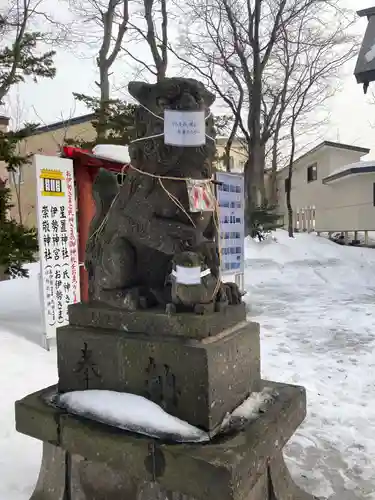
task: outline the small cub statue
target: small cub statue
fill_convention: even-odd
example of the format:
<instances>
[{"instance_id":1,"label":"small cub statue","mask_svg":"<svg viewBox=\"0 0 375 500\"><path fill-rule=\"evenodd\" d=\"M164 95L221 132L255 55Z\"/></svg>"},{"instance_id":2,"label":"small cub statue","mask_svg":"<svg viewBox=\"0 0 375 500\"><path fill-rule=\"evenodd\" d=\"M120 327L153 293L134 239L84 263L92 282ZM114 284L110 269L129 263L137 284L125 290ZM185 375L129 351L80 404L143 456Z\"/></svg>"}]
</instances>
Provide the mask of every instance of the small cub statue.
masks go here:
<instances>
[{"instance_id":1,"label":"small cub statue","mask_svg":"<svg viewBox=\"0 0 375 500\"><path fill-rule=\"evenodd\" d=\"M205 263L204 259L198 253L186 251L174 256L172 263L172 272L170 276L171 290L171 302L167 304L166 312L170 313L183 312L194 312L197 314L211 313L220 310L229 304L234 302L233 294L237 292L235 284L229 284L224 294L219 276L212 273L210 269Z\"/></svg>"}]
</instances>

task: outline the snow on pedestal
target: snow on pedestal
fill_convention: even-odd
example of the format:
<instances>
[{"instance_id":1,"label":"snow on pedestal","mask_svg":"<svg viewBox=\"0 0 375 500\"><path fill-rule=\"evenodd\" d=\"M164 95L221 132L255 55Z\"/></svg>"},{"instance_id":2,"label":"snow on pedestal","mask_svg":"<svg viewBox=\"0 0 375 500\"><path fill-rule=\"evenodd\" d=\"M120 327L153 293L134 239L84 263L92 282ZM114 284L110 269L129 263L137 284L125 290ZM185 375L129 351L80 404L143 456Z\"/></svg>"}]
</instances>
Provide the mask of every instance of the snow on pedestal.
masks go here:
<instances>
[{"instance_id":1,"label":"snow on pedestal","mask_svg":"<svg viewBox=\"0 0 375 500\"><path fill-rule=\"evenodd\" d=\"M209 441L210 437L208 433L190 424L167 413L158 405L141 396L131 394L105 390L86 390L70 392L55 396L53 400L58 407L63 408L74 414L89 418L111 426L159 439L168 439L174 441L187 443L192 442L196 443ZM257 417L262 409L271 402L275 395L270 388L265 388L261 393L253 393L236 409L225 417L221 427L221 431L227 431L240 420L243 424Z\"/></svg>"}]
</instances>

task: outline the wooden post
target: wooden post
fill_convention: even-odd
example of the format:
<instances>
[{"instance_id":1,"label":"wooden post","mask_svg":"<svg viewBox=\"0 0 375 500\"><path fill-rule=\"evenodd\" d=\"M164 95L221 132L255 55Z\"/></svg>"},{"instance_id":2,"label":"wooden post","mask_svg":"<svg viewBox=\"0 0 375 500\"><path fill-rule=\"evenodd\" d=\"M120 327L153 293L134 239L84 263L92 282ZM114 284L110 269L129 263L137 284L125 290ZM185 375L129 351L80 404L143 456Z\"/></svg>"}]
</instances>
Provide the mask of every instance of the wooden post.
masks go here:
<instances>
[{"instance_id":1,"label":"wooden post","mask_svg":"<svg viewBox=\"0 0 375 500\"><path fill-rule=\"evenodd\" d=\"M314 232L316 229L316 210L314 205L312 208L312 228Z\"/></svg>"},{"instance_id":2,"label":"wooden post","mask_svg":"<svg viewBox=\"0 0 375 500\"><path fill-rule=\"evenodd\" d=\"M311 222L312 212L311 207L307 207L307 229L308 233L310 233L312 228L312 220Z\"/></svg>"},{"instance_id":3,"label":"wooden post","mask_svg":"<svg viewBox=\"0 0 375 500\"><path fill-rule=\"evenodd\" d=\"M89 232L90 223L94 215L94 203L92 195L92 189L93 179L90 174L89 167L80 164L79 162L75 161L74 166L75 179L77 184L77 196L78 218L78 253L80 269L80 279L81 301L86 303L88 300L88 275L86 270L83 265L85 257L85 250Z\"/></svg>"},{"instance_id":4,"label":"wooden post","mask_svg":"<svg viewBox=\"0 0 375 500\"><path fill-rule=\"evenodd\" d=\"M364 240L366 246L368 246L369 242L368 237L368 232L366 229L365 233Z\"/></svg>"}]
</instances>

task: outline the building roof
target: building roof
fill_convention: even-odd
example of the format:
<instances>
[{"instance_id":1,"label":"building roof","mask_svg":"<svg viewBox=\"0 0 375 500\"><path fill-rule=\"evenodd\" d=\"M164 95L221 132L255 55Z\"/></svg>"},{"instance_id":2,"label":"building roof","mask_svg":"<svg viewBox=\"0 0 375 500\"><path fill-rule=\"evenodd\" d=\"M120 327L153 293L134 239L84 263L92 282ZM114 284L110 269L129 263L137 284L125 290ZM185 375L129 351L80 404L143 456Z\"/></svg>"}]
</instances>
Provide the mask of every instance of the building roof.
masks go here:
<instances>
[{"instance_id":1,"label":"building roof","mask_svg":"<svg viewBox=\"0 0 375 500\"><path fill-rule=\"evenodd\" d=\"M77 125L85 123L94 119L95 115L94 113L90 113L76 117L67 119L52 123L52 124L41 126L35 129L31 135L37 135L48 132L58 130L68 126Z\"/></svg>"},{"instance_id":2,"label":"building roof","mask_svg":"<svg viewBox=\"0 0 375 500\"><path fill-rule=\"evenodd\" d=\"M217 136L216 138L216 142L221 143L225 143L228 141L229 137L227 136ZM242 143L243 141L243 139L240 139L242 138L237 136L233 138L233 143Z\"/></svg>"},{"instance_id":3,"label":"building roof","mask_svg":"<svg viewBox=\"0 0 375 500\"><path fill-rule=\"evenodd\" d=\"M10 118L8 116L0 114L0 122L2 122L4 124L8 124L10 120Z\"/></svg>"},{"instance_id":4,"label":"building roof","mask_svg":"<svg viewBox=\"0 0 375 500\"><path fill-rule=\"evenodd\" d=\"M358 152L363 154L364 155L370 153L370 149L347 144L329 141L323 141L313 148L296 159L294 163L298 162L306 156L312 154L325 147L331 147L333 148L346 150Z\"/></svg>"},{"instance_id":5,"label":"building roof","mask_svg":"<svg viewBox=\"0 0 375 500\"><path fill-rule=\"evenodd\" d=\"M372 16L375 15L375 7L371 7L369 8L368 8L357 11L357 15L360 17L364 17L365 15L368 19Z\"/></svg>"},{"instance_id":6,"label":"building roof","mask_svg":"<svg viewBox=\"0 0 375 500\"><path fill-rule=\"evenodd\" d=\"M295 160L294 160L293 164L296 165L299 161L303 159L309 155L313 154L321 149L325 147L329 147L358 152L363 154L361 155L370 154L370 149L352 145L341 143L329 141L323 141L313 148L300 156ZM286 166L279 170L278 169L278 173L284 170L289 166Z\"/></svg>"},{"instance_id":7,"label":"building roof","mask_svg":"<svg viewBox=\"0 0 375 500\"><path fill-rule=\"evenodd\" d=\"M336 169L328 176L322 180L323 184L327 184L334 181L340 180L343 178L353 175L369 173L375 173L375 161L359 161L361 162L354 163L340 167Z\"/></svg>"}]
</instances>

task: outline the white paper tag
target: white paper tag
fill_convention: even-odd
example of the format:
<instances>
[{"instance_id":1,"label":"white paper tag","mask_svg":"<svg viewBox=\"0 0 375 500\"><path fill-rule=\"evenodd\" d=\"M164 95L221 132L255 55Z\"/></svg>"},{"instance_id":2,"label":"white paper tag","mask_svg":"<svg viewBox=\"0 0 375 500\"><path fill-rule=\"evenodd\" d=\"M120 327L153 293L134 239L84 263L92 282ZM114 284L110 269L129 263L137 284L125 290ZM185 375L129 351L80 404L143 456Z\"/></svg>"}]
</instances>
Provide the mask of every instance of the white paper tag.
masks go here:
<instances>
[{"instance_id":1,"label":"white paper tag","mask_svg":"<svg viewBox=\"0 0 375 500\"><path fill-rule=\"evenodd\" d=\"M177 284L190 285L195 285L201 283L201 267L185 267L176 265L176 270L171 273L175 276Z\"/></svg>"},{"instance_id":2,"label":"white paper tag","mask_svg":"<svg viewBox=\"0 0 375 500\"><path fill-rule=\"evenodd\" d=\"M199 146L204 145L206 141L205 126L205 111L190 111L164 110L164 141L166 145L179 146Z\"/></svg>"}]
</instances>

